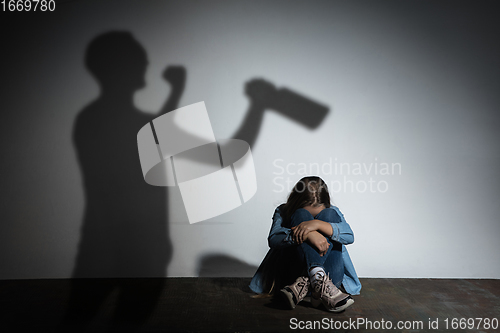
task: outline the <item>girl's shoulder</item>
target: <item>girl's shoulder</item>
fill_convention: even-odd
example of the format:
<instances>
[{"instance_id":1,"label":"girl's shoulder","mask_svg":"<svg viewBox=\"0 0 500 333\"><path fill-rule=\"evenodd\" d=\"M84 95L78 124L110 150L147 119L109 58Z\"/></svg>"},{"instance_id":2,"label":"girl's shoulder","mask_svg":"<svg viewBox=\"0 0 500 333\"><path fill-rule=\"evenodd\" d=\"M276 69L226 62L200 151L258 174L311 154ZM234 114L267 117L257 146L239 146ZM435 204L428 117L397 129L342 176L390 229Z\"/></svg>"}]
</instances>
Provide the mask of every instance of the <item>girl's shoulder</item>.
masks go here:
<instances>
[{"instance_id":1,"label":"girl's shoulder","mask_svg":"<svg viewBox=\"0 0 500 333\"><path fill-rule=\"evenodd\" d=\"M329 209L333 209L341 218L342 219L344 219L344 215L343 214L338 207L334 205L330 205Z\"/></svg>"},{"instance_id":2,"label":"girl's shoulder","mask_svg":"<svg viewBox=\"0 0 500 333\"><path fill-rule=\"evenodd\" d=\"M333 209L337 211L339 211L339 209L336 205L330 204L330 207L327 208Z\"/></svg>"},{"instance_id":3,"label":"girl's shoulder","mask_svg":"<svg viewBox=\"0 0 500 333\"><path fill-rule=\"evenodd\" d=\"M285 203L283 203L276 207L275 212L275 213L278 212L278 213L282 212L285 205Z\"/></svg>"}]
</instances>

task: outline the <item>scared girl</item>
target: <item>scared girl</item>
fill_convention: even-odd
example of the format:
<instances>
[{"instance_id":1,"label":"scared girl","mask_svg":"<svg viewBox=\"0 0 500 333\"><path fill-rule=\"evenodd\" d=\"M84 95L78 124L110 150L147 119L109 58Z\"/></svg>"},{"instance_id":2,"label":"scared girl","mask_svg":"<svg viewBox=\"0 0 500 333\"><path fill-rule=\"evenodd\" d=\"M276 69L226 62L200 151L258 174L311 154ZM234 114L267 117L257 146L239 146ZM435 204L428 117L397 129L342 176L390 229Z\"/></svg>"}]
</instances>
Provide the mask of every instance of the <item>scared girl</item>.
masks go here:
<instances>
[{"instance_id":1,"label":"scared girl","mask_svg":"<svg viewBox=\"0 0 500 333\"><path fill-rule=\"evenodd\" d=\"M292 309L310 293L312 306L318 307L322 303L328 311L341 312L355 302L350 295L359 295L361 285L345 246L354 242L354 234L339 209L330 203L330 196L326 184L320 177L310 176L303 178L295 185L288 198L287 202L276 208L270 233L268 239L270 249L254 276L249 287L255 292L260 294L267 293L283 298Z\"/></svg>"}]
</instances>

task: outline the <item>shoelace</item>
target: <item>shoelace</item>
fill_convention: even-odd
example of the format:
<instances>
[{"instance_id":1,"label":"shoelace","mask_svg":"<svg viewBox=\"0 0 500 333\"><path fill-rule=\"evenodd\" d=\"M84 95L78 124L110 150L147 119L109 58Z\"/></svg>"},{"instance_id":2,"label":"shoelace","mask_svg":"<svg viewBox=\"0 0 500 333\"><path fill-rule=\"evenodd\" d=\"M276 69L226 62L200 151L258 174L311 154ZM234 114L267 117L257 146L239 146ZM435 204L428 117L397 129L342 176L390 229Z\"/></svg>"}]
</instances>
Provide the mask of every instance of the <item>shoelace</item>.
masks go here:
<instances>
[{"instance_id":1,"label":"shoelace","mask_svg":"<svg viewBox=\"0 0 500 333\"><path fill-rule=\"evenodd\" d=\"M329 280L329 274L325 275L327 276L323 275L322 280L319 280L318 283L321 283L321 294L325 293L325 289L327 294L333 297L335 289L334 291L328 283L327 283Z\"/></svg>"},{"instance_id":2,"label":"shoelace","mask_svg":"<svg viewBox=\"0 0 500 333\"><path fill-rule=\"evenodd\" d=\"M307 281L304 279L302 279L298 282L297 287L300 287L299 291L299 295L301 295L305 292L307 292L307 290L305 290L307 287Z\"/></svg>"}]
</instances>

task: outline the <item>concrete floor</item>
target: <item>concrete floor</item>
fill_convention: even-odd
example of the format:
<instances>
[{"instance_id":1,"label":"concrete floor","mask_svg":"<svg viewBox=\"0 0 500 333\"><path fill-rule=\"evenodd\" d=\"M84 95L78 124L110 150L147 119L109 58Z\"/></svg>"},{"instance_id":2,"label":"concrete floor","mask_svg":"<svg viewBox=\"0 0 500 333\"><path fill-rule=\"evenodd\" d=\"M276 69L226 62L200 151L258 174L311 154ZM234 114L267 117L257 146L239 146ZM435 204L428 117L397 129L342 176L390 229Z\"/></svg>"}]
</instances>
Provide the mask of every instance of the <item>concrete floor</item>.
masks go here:
<instances>
[{"instance_id":1,"label":"concrete floor","mask_svg":"<svg viewBox=\"0 0 500 333\"><path fill-rule=\"evenodd\" d=\"M169 278L165 279L109 279L87 280L14 280L0 281L0 304L1 332L79 332L135 331L140 332L268 332L313 331L361 331L384 332L390 328L392 332L440 332L451 331L461 318L467 332L491 332L500 331L500 327L493 329L500 319L500 280L444 279L361 279L363 287L360 296L354 296L355 304L342 313L332 313L311 307L309 302L303 301L293 310L285 309L282 304L270 298L254 298L248 288L249 278ZM484 318L481 323L476 318Z\"/></svg>"}]
</instances>

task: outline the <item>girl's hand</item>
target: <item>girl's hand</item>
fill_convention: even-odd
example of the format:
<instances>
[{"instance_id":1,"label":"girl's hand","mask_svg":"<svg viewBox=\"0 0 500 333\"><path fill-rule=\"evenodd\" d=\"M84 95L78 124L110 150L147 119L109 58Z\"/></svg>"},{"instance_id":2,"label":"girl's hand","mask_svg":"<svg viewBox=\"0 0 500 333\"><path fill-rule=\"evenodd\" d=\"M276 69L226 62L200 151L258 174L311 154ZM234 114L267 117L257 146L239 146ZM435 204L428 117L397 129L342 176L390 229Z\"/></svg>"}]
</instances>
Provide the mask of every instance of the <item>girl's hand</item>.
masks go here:
<instances>
[{"instance_id":1,"label":"girl's hand","mask_svg":"<svg viewBox=\"0 0 500 333\"><path fill-rule=\"evenodd\" d=\"M291 228L292 232L292 237L295 242L295 243L300 244L304 242L307 238L307 235L312 231L316 231L318 228L317 220L309 220L311 221L306 221L302 222L297 226Z\"/></svg>"},{"instance_id":2,"label":"girl's hand","mask_svg":"<svg viewBox=\"0 0 500 333\"><path fill-rule=\"evenodd\" d=\"M315 231L308 233L307 241L310 245L316 248L320 256L321 256L325 255L330 245L325 236L324 236L320 233L316 231Z\"/></svg>"}]
</instances>

